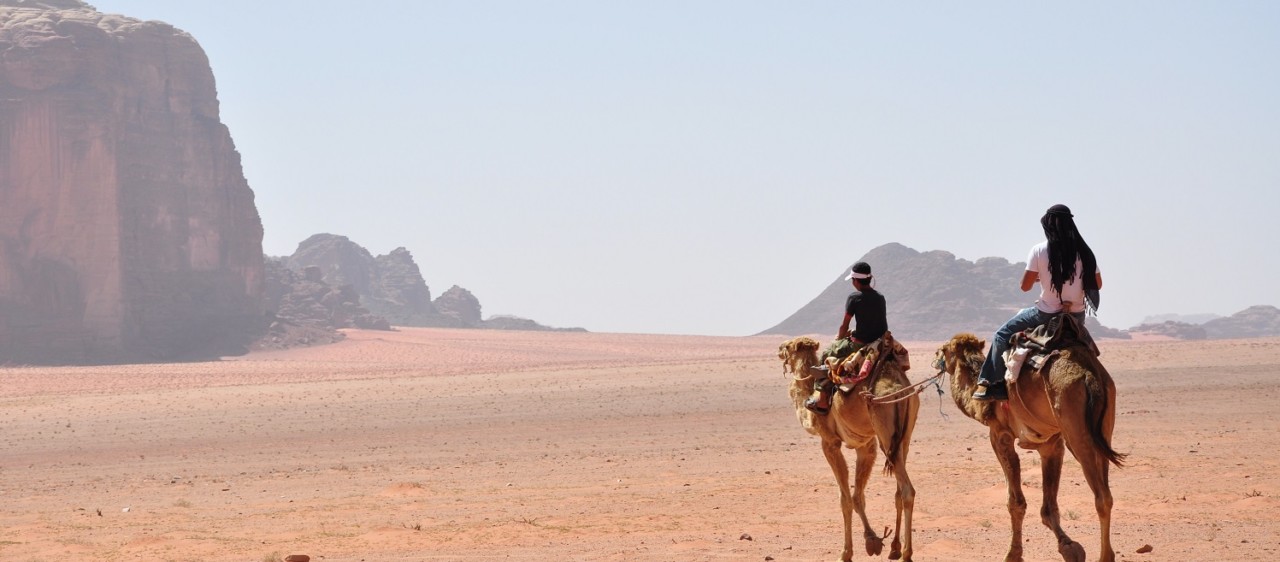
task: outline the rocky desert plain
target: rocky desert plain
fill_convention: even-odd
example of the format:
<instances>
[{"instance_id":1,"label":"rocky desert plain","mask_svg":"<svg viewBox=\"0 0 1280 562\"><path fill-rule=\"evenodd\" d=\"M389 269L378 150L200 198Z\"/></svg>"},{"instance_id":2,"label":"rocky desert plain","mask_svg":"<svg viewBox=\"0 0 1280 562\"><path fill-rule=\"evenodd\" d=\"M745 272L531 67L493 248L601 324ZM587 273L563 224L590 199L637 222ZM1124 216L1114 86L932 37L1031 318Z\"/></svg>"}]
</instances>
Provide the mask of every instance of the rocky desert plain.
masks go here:
<instances>
[{"instance_id":1,"label":"rocky desert plain","mask_svg":"<svg viewBox=\"0 0 1280 562\"><path fill-rule=\"evenodd\" d=\"M782 336L720 337L402 328L394 332L350 330L340 343L193 363L72 367L0 367L0 561L120 560L277 562L296 554L318 561L545 560L766 561L838 559L840 547L838 493L816 440L799 427L776 352ZM1280 338L1204 341L1102 341L1103 359L1119 388L1114 447L1129 455L1126 468L1112 470L1113 540L1119 561L1235 561L1280 559ZM1002 560L1010 536L1004 483L983 428L930 387L924 394L907 464L915 489L915 561ZM1096 560L1099 532L1092 499L1075 461L1067 454L1060 499L1065 528ZM1053 536L1039 521L1041 471L1034 452L1024 451L1022 469L1029 506L1024 528L1027 562L1060 561ZM876 528L893 525L893 480L877 469L868 487L868 513ZM939 342L912 342L913 381L930 377L928 362Z\"/></svg>"}]
</instances>

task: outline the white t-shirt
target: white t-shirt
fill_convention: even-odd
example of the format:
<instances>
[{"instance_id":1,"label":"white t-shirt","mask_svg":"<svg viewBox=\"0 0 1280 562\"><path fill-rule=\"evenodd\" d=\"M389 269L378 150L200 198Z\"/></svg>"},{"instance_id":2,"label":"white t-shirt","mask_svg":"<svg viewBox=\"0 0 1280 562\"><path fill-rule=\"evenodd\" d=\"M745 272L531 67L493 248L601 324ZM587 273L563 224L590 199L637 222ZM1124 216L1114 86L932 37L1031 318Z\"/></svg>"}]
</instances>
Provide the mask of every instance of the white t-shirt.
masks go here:
<instances>
[{"instance_id":1,"label":"white t-shirt","mask_svg":"<svg viewBox=\"0 0 1280 562\"><path fill-rule=\"evenodd\" d=\"M1054 291L1052 284L1052 277L1049 267L1048 241L1044 241L1032 247L1028 257L1026 271L1032 271L1038 274L1041 293L1036 305L1039 310L1046 313L1054 314L1062 312L1085 312L1086 304L1082 271L1083 267L1081 260L1077 259L1075 266L1075 273L1073 279L1063 285L1061 295ZM1070 309L1064 310L1064 302L1070 304Z\"/></svg>"}]
</instances>

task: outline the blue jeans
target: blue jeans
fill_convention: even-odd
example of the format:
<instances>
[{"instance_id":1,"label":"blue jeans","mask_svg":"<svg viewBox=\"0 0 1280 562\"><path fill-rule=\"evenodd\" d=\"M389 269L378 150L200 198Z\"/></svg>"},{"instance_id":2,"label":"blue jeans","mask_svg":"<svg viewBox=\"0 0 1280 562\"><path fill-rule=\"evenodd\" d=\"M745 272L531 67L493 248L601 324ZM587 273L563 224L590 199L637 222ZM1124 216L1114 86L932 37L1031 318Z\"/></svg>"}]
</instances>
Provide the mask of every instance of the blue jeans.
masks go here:
<instances>
[{"instance_id":1,"label":"blue jeans","mask_svg":"<svg viewBox=\"0 0 1280 562\"><path fill-rule=\"evenodd\" d=\"M1014 334L1043 325L1057 314L1046 313L1033 306L1022 310L1010 319L994 333L989 351L980 371L979 384L1004 383L1007 368L1003 356L1009 345L1009 341ZM1085 312L1072 313L1083 327L1085 317Z\"/></svg>"}]
</instances>

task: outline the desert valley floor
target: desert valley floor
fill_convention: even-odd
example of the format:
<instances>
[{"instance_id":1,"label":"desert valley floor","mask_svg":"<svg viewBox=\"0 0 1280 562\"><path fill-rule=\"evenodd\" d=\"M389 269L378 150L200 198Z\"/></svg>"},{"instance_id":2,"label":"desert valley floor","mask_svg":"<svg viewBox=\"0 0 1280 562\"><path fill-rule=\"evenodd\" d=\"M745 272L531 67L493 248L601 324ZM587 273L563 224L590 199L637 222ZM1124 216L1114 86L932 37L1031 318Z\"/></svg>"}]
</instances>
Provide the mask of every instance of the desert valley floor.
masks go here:
<instances>
[{"instance_id":1,"label":"desert valley floor","mask_svg":"<svg viewBox=\"0 0 1280 562\"><path fill-rule=\"evenodd\" d=\"M835 560L840 550L838 493L817 443L798 426L776 351L780 337L730 338L644 335L403 329L393 332L352 331L345 342L315 348L268 352L204 363L44 368L0 367L0 561L120 560L273 562L298 553L319 562L465 560L747 561ZM1202 342L1102 341L1103 358L1119 390L1114 446L1129 455L1126 468L1112 470L1113 540L1120 561L1231 561L1280 560L1280 338ZM1001 560L1010 533L1003 480L981 425L962 416L949 399L930 389L923 397L907 467L917 490L914 533L916 561ZM1096 560L1099 535L1091 496L1074 460L1067 456L1060 499L1066 529ZM1039 465L1029 450L1021 463L1029 505L1025 528L1027 562L1059 561L1053 536L1039 521ZM868 488L868 513L877 529L893 525L893 479L877 470ZM928 362L938 342L911 343L914 381L931 376Z\"/></svg>"}]
</instances>

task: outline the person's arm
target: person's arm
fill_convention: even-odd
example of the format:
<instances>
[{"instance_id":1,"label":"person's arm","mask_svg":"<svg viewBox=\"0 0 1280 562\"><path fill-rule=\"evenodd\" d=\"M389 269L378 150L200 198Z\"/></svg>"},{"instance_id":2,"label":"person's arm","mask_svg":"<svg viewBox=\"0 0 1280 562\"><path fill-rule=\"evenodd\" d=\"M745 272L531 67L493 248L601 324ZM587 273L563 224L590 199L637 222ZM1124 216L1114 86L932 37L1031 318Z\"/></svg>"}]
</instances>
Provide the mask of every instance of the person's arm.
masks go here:
<instances>
[{"instance_id":1,"label":"person's arm","mask_svg":"<svg viewBox=\"0 0 1280 562\"><path fill-rule=\"evenodd\" d=\"M851 315L846 313L843 320L838 332L837 336L837 340L847 338L849 335L849 327L852 317Z\"/></svg>"},{"instance_id":2,"label":"person's arm","mask_svg":"<svg viewBox=\"0 0 1280 562\"><path fill-rule=\"evenodd\" d=\"M1102 287L1102 277L1100 272L1096 272L1095 274L1096 278L1096 284L1099 291Z\"/></svg>"},{"instance_id":3,"label":"person's arm","mask_svg":"<svg viewBox=\"0 0 1280 562\"><path fill-rule=\"evenodd\" d=\"M1038 280L1038 273L1035 271L1025 271L1021 283L1021 290L1024 292L1028 292L1034 287Z\"/></svg>"}]
</instances>

